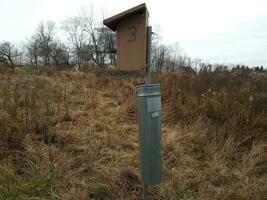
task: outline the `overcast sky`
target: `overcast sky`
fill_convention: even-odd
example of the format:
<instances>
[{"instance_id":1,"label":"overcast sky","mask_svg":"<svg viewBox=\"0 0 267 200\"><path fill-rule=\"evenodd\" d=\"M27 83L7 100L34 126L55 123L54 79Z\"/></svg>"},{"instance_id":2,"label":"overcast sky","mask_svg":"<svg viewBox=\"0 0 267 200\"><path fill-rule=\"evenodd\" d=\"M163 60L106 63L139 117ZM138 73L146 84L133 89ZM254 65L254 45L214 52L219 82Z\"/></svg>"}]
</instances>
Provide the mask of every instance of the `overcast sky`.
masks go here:
<instances>
[{"instance_id":1,"label":"overcast sky","mask_svg":"<svg viewBox=\"0 0 267 200\"><path fill-rule=\"evenodd\" d=\"M164 42L169 44L179 42L180 45L188 55L194 58L200 58L205 61L224 63L241 63L251 65L263 65L267 68L267 0L94 0L0 0L0 40L7 40L19 43L32 35L37 27L40 21L52 20L58 24L67 17L76 15L80 12L82 8L90 8L91 6L106 17L108 17L144 2L146 3L150 14L150 24L160 26L162 38Z\"/></svg>"}]
</instances>

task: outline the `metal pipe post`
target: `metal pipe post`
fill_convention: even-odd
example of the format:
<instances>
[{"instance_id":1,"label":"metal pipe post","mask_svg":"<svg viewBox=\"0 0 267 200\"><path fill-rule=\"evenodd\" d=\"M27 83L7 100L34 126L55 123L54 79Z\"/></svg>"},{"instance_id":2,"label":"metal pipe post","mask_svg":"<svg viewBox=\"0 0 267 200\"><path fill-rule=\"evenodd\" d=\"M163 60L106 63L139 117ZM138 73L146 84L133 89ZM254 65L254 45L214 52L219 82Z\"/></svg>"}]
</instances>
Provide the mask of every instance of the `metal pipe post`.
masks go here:
<instances>
[{"instance_id":1,"label":"metal pipe post","mask_svg":"<svg viewBox=\"0 0 267 200\"><path fill-rule=\"evenodd\" d=\"M150 84L151 82L151 69L152 65L151 60L151 49L152 33L152 26L148 26L147 29L147 46L146 67L146 82L145 80L146 85Z\"/></svg>"},{"instance_id":2,"label":"metal pipe post","mask_svg":"<svg viewBox=\"0 0 267 200\"><path fill-rule=\"evenodd\" d=\"M146 75L145 84L148 85L151 83L151 52L152 29L152 26L148 26L147 29L147 46L146 50L147 48L146 59ZM148 199L148 185L144 184L143 187L143 199L146 200Z\"/></svg>"}]
</instances>

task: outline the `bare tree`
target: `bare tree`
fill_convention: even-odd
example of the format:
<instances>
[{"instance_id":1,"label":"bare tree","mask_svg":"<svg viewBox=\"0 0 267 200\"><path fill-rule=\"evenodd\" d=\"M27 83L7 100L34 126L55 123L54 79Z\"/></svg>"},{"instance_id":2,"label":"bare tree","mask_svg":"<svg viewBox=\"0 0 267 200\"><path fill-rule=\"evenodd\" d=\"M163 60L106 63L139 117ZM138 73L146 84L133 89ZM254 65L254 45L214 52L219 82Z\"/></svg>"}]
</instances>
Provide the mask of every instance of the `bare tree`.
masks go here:
<instances>
[{"instance_id":1,"label":"bare tree","mask_svg":"<svg viewBox=\"0 0 267 200\"><path fill-rule=\"evenodd\" d=\"M192 62L192 68L196 71L198 71L202 62L203 61L199 58L194 58Z\"/></svg>"},{"instance_id":2,"label":"bare tree","mask_svg":"<svg viewBox=\"0 0 267 200\"><path fill-rule=\"evenodd\" d=\"M99 37L97 37L97 33L95 29L96 27L96 23L94 13L92 7L89 13L84 11L82 12L83 20L84 27L86 32L89 36L88 45L88 52L91 59L97 66L101 66L98 48L99 44Z\"/></svg>"},{"instance_id":3,"label":"bare tree","mask_svg":"<svg viewBox=\"0 0 267 200\"><path fill-rule=\"evenodd\" d=\"M15 67L15 62L16 58L18 55L18 51L14 46L14 45L9 42L5 41L1 43L0 44L0 62L4 63L2 64L7 64L9 66L13 68Z\"/></svg>"},{"instance_id":4,"label":"bare tree","mask_svg":"<svg viewBox=\"0 0 267 200\"><path fill-rule=\"evenodd\" d=\"M98 41L98 45L97 50L99 63L98 64L99 66L103 66L108 63L112 65L116 63L115 51L116 41L116 37L115 33L108 28L106 27L100 27L96 29L96 36Z\"/></svg>"},{"instance_id":5,"label":"bare tree","mask_svg":"<svg viewBox=\"0 0 267 200\"><path fill-rule=\"evenodd\" d=\"M155 50L154 58L155 68L156 71L161 72L165 69L166 58L168 57L168 48L164 45L159 45Z\"/></svg>"},{"instance_id":6,"label":"bare tree","mask_svg":"<svg viewBox=\"0 0 267 200\"><path fill-rule=\"evenodd\" d=\"M72 17L65 20L62 24L62 28L68 35L68 39L71 44L72 53L74 54L74 59L78 66L79 69L81 67L83 50L83 46L85 45L86 41L86 35L82 17L78 16L76 17Z\"/></svg>"},{"instance_id":7,"label":"bare tree","mask_svg":"<svg viewBox=\"0 0 267 200\"><path fill-rule=\"evenodd\" d=\"M51 21L49 21L46 23L41 22L37 30L37 32L35 36L37 40L38 44L38 53L42 59L44 63L44 65L50 65L51 54L54 40L55 38L55 23Z\"/></svg>"},{"instance_id":8,"label":"bare tree","mask_svg":"<svg viewBox=\"0 0 267 200\"><path fill-rule=\"evenodd\" d=\"M172 63L170 67L170 71L175 71L181 66L178 63L182 56L181 57L182 50L178 42L174 43L170 48L171 56L170 54L172 62Z\"/></svg>"},{"instance_id":9,"label":"bare tree","mask_svg":"<svg viewBox=\"0 0 267 200\"><path fill-rule=\"evenodd\" d=\"M116 41L115 35L112 31L107 28L103 26L102 21L100 24L97 19L97 18L94 14L93 9L91 9L90 12L85 12L83 11L82 15L84 22L83 20L85 30L89 37L88 40L88 52L90 57L94 64L98 66L99 67L103 67L109 61L110 64L114 64L116 62L114 54L115 44L115 39Z\"/></svg>"},{"instance_id":10,"label":"bare tree","mask_svg":"<svg viewBox=\"0 0 267 200\"><path fill-rule=\"evenodd\" d=\"M16 65L21 67L26 64L26 60L25 57L26 59L25 54L25 48L21 47L23 48L19 48L17 51L17 55L15 61Z\"/></svg>"},{"instance_id":11,"label":"bare tree","mask_svg":"<svg viewBox=\"0 0 267 200\"><path fill-rule=\"evenodd\" d=\"M51 55L51 64L56 67L61 69L69 66L69 52L67 47L63 44L58 41L59 42L54 42L53 45Z\"/></svg>"},{"instance_id":12,"label":"bare tree","mask_svg":"<svg viewBox=\"0 0 267 200\"><path fill-rule=\"evenodd\" d=\"M35 65L36 68L38 66L39 50L39 43L36 36L32 36L31 40L28 41L28 44L26 44L26 56L30 59L30 63Z\"/></svg>"}]
</instances>

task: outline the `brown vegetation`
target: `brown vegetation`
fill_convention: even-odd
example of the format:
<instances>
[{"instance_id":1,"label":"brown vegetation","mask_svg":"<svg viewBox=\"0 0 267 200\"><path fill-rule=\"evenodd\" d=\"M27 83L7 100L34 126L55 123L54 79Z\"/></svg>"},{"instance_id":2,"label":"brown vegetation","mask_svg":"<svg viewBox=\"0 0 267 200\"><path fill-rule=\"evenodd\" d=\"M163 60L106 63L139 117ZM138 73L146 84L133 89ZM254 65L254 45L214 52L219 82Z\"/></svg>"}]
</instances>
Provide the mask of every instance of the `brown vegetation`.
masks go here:
<instances>
[{"instance_id":1,"label":"brown vegetation","mask_svg":"<svg viewBox=\"0 0 267 200\"><path fill-rule=\"evenodd\" d=\"M37 71L23 69L18 72L2 70L0 76L0 199L135 199L139 199L142 189L138 166L138 132L135 115L135 86L143 83L143 77L101 72ZM163 136L164 182L149 189L150 199L267 199L267 160L266 155L267 145L266 141L267 125L267 73L246 73L242 70L234 72L210 72L197 74L177 73L153 76L154 82L160 82L162 87L163 119Z\"/></svg>"}]
</instances>

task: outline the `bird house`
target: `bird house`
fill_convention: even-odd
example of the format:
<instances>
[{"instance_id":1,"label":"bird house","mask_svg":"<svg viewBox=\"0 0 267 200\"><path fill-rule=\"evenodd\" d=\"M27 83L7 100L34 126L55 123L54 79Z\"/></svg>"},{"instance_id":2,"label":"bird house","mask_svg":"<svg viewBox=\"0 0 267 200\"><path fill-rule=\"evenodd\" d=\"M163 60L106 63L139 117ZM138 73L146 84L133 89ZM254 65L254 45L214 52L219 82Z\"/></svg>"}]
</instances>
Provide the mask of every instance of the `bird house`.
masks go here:
<instances>
[{"instance_id":1,"label":"bird house","mask_svg":"<svg viewBox=\"0 0 267 200\"><path fill-rule=\"evenodd\" d=\"M116 15L104 20L104 24L113 31L116 31L117 41L116 40L117 46L117 69L124 71L138 71L146 69L147 45L147 32L148 20L149 14L145 3L144 3L137 6Z\"/></svg>"}]
</instances>

